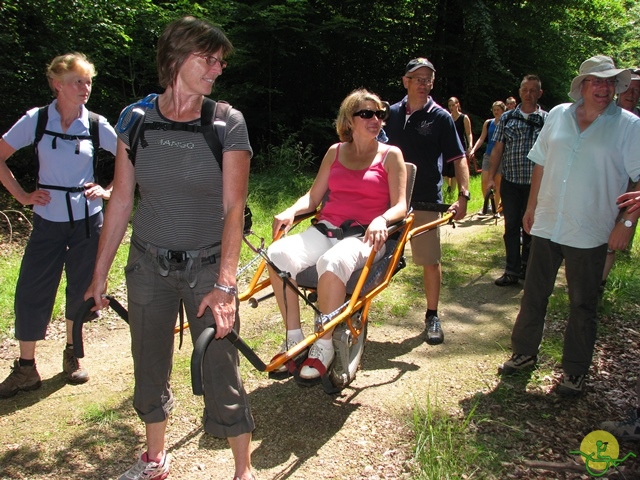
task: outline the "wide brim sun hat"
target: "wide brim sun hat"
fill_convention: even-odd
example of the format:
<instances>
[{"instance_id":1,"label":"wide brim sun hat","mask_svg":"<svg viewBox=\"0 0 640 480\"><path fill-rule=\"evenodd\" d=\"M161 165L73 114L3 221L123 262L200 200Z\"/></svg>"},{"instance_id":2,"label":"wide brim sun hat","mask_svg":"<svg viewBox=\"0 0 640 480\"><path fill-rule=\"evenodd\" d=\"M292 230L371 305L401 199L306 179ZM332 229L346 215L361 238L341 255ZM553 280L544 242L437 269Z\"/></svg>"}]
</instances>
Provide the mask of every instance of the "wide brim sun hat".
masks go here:
<instances>
[{"instance_id":1,"label":"wide brim sun hat","mask_svg":"<svg viewBox=\"0 0 640 480\"><path fill-rule=\"evenodd\" d=\"M615 89L616 94L624 92L628 89L631 82L631 72L627 69L620 69L616 68L614 62L610 57L602 55L597 55L583 62L580 67L579 74L572 81L569 95L573 100L577 101L581 99L582 95L580 91L582 82L587 76L594 76L600 78L607 78L614 77L618 80Z\"/></svg>"}]
</instances>

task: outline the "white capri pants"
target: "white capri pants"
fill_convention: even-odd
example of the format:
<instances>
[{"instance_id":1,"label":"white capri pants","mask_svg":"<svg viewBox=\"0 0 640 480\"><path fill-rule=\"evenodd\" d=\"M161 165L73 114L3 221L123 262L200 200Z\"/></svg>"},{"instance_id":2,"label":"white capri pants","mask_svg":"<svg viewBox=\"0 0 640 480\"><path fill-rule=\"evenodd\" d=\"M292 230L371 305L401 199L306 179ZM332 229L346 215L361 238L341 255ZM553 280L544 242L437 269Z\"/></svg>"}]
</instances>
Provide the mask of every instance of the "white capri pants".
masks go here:
<instances>
[{"instance_id":1,"label":"white capri pants","mask_svg":"<svg viewBox=\"0 0 640 480\"><path fill-rule=\"evenodd\" d=\"M325 272L332 272L346 285L353 272L364 266L372 248L363 241L363 237L352 236L339 240L327 237L312 226L303 232L282 238L271 245L268 249L267 253L269 257L280 270L288 272L294 280L299 273L312 265L316 265L319 279ZM384 255L385 246L376 253L376 261ZM326 221L320 221L332 229L337 227Z\"/></svg>"}]
</instances>

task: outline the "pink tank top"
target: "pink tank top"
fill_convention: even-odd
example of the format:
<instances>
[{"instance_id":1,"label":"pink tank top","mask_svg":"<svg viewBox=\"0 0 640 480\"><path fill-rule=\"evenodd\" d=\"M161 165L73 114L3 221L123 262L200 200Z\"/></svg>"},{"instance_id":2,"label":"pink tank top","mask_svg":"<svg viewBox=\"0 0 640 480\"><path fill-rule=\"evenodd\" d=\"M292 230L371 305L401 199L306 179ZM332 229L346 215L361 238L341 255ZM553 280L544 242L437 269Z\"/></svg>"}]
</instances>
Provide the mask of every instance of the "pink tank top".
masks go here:
<instances>
[{"instance_id":1,"label":"pink tank top","mask_svg":"<svg viewBox=\"0 0 640 480\"><path fill-rule=\"evenodd\" d=\"M338 227L346 220L351 220L362 225L368 225L376 217L382 214L390 207L390 196L388 184L388 174L385 169L384 165L389 149L381 155L377 155L372 164L367 168L359 170L352 170L345 167L339 160L339 150L341 145L338 145L335 159L330 170L328 182L328 192L319 216L319 220L325 220Z\"/></svg>"}]
</instances>

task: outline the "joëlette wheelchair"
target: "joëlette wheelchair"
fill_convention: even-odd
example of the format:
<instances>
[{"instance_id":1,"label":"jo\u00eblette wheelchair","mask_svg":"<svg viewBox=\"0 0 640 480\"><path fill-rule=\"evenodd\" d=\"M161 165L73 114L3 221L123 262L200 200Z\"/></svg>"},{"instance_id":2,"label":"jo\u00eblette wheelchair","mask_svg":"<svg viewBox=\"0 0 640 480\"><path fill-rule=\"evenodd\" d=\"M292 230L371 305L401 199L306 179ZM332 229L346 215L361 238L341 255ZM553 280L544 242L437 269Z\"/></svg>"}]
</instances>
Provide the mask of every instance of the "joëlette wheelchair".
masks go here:
<instances>
[{"instance_id":1,"label":"jo\u00eblette wheelchair","mask_svg":"<svg viewBox=\"0 0 640 480\"><path fill-rule=\"evenodd\" d=\"M373 299L388 286L394 275L406 266L404 251L406 243L412 238L447 223L453 223L454 212L447 212L448 204L429 204L427 209L442 212L442 217L435 221L413 228L414 217L411 208L405 218L389 226L385 254L374 263L375 253L370 254L364 266L353 274L347 284L347 296L344 303L332 313L324 314L316 307L318 275L314 265L296 276L297 289L283 276L285 285L296 290L298 296L314 310L314 332L299 343L285 352L278 354L266 364L233 330L224 338L232 343L258 371L267 372L272 379L281 377L276 373L284 364L294 377L299 359L304 357L309 348L330 329L334 329L332 337L336 354L333 362L319 381L327 394L339 393L354 380L363 354L367 335L368 315ZM247 239L254 234L250 229L245 229L244 241L261 260L246 289L238 295L239 301L247 301L249 306L256 307L259 303L273 296L272 292L256 296L271 286L268 276L263 275L268 264L278 270L268 258L263 238L256 247ZM215 337L216 327L214 323L205 329L196 341L191 358L192 393L203 396L203 361L206 350ZM88 299L74 319L73 333L75 356L83 358L82 326L87 320L94 303L93 299ZM416 172L416 166L407 162L407 199L411 198ZM114 310L127 322L127 311L111 296L106 296ZM317 211L296 217L294 226L315 216ZM282 237L281 232L274 241ZM302 384L310 384L306 380Z\"/></svg>"},{"instance_id":2,"label":"jo\u00eblette wheelchair","mask_svg":"<svg viewBox=\"0 0 640 480\"><path fill-rule=\"evenodd\" d=\"M368 315L373 299L388 286L395 274L405 267L404 250L406 243L413 237L451 221L453 213L447 213L434 222L413 229L414 216L411 210L405 218L389 227L385 253L379 260L374 262L375 252L370 254L364 266L353 274L347 284L347 296L344 303L336 310L325 314L316 307L318 275L315 266L310 267L299 274L295 280L298 286L296 293L314 312L314 332L296 345L265 363L233 332L227 338L234 343L256 369L268 373L273 378L282 378L275 372L285 365L289 374L296 378L297 367L311 345L331 329L336 356L325 374L319 379L326 393L337 393L349 385L355 378L364 350L367 335ZM262 241L260 246L252 248L262 259L248 286L239 296L239 301L248 301L250 306L256 306L274 294L262 292L271 286L270 278L263 276L268 263L276 272L280 272L268 258ZM193 351L191 367L194 394L202 393L202 360L207 347L215 335L215 325L205 330L197 341ZM411 198L416 172L415 164L407 164L407 199ZM317 211L295 218L294 226L314 216ZM432 209L446 212L448 206L440 204L431 204ZM286 288L296 288L282 275ZM299 381L305 386L315 382ZM283 234L279 234L274 241L278 240Z\"/></svg>"}]
</instances>

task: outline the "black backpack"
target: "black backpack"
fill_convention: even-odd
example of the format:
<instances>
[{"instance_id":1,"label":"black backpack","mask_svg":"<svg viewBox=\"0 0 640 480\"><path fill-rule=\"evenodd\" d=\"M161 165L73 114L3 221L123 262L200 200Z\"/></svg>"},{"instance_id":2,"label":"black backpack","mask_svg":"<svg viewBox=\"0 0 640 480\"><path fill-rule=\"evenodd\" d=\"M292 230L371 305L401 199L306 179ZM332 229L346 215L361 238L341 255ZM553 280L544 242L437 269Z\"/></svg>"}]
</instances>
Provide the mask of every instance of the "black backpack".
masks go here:
<instances>
[{"instance_id":1,"label":"black backpack","mask_svg":"<svg viewBox=\"0 0 640 480\"><path fill-rule=\"evenodd\" d=\"M70 198L70 194L84 191L84 186L75 186L71 187L54 185L49 185L41 184L39 180L39 162L38 145L45 134L53 137L52 144L52 149L57 149L57 139L60 138L64 140L76 142L75 154L79 154L79 140L91 140L93 147L93 170L94 182L98 184L98 172L97 168L98 160L98 151L100 147L99 128L99 115L93 112L89 111L89 135L72 135L46 130L46 126L48 121L48 106L39 107L35 135L33 152L33 162L35 167L36 177L36 188L41 188L66 192L67 206L68 213L71 226L73 227L75 223L71 207ZM86 237L90 238L90 228L88 220L89 214L89 200L85 199Z\"/></svg>"},{"instance_id":2,"label":"black backpack","mask_svg":"<svg viewBox=\"0 0 640 480\"><path fill-rule=\"evenodd\" d=\"M39 179L39 166L38 145L45 134L49 135L53 137L52 144L52 149L57 149L57 137L65 140L78 141L87 139L92 141L93 147L93 162L94 180L98 184L97 173L97 161L98 157L97 153L100 145L99 128L99 115L93 112L89 111L89 135L70 135L46 130L46 126L48 121L48 106L39 107L35 133L33 162L35 167L36 177L37 182ZM75 153L79 155L79 144L77 144Z\"/></svg>"},{"instance_id":3,"label":"black backpack","mask_svg":"<svg viewBox=\"0 0 640 480\"><path fill-rule=\"evenodd\" d=\"M130 161L135 165L137 150L140 145L145 149L148 145L143 133L148 130L178 130L202 133L221 170L223 169L222 154L226 131L226 125L232 107L229 103L222 101L216 102L204 96L201 112L200 126L181 123L167 122L145 122L146 112L149 108L153 108L153 100L157 99L158 94L150 94L138 103L130 105L122 112L116 128L119 133L129 133L129 147L127 151ZM244 230L245 234L250 232L252 224L252 215L248 205L245 205L244 220ZM129 111L131 116L127 119Z\"/></svg>"},{"instance_id":4,"label":"black backpack","mask_svg":"<svg viewBox=\"0 0 640 480\"><path fill-rule=\"evenodd\" d=\"M129 132L129 147L127 151L132 163L134 166L138 147L146 148L148 144L144 136L145 130L178 130L202 133L222 171L222 153L225 136L225 129L229 114L231 110L231 105L223 101L215 102L205 96L201 110L200 126L170 122L145 122L146 112L149 108L153 108L153 101L158 94L150 94L141 101L128 107L121 115L117 127L120 133ZM130 111L131 115L125 126L122 124Z\"/></svg>"}]
</instances>

